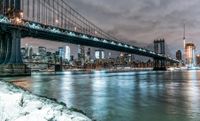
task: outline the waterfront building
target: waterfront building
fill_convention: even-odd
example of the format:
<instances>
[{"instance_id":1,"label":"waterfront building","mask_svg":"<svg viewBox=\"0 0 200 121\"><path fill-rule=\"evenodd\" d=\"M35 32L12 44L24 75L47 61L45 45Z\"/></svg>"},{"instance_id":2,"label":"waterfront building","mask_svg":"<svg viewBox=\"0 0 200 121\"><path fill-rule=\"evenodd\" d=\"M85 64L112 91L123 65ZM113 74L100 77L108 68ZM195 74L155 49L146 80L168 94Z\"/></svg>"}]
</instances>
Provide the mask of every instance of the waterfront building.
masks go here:
<instances>
[{"instance_id":1,"label":"waterfront building","mask_svg":"<svg viewBox=\"0 0 200 121\"><path fill-rule=\"evenodd\" d=\"M100 52L101 51L97 50L95 52L95 59L100 59Z\"/></svg>"},{"instance_id":2,"label":"waterfront building","mask_svg":"<svg viewBox=\"0 0 200 121\"><path fill-rule=\"evenodd\" d=\"M39 46L38 48L38 52L40 56L46 56L46 47Z\"/></svg>"},{"instance_id":3,"label":"waterfront building","mask_svg":"<svg viewBox=\"0 0 200 121\"><path fill-rule=\"evenodd\" d=\"M191 67L195 66L195 51L196 47L195 47L194 43L186 43L185 46L185 62L187 67Z\"/></svg>"},{"instance_id":4,"label":"waterfront building","mask_svg":"<svg viewBox=\"0 0 200 121\"><path fill-rule=\"evenodd\" d=\"M28 59L31 61L33 59L33 55L34 51L33 53L33 48L34 47L30 46L28 48Z\"/></svg>"},{"instance_id":5,"label":"waterfront building","mask_svg":"<svg viewBox=\"0 0 200 121\"><path fill-rule=\"evenodd\" d=\"M65 52L64 47L59 47L58 50L59 54L59 58L60 58L64 59L65 57Z\"/></svg>"},{"instance_id":6,"label":"waterfront building","mask_svg":"<svg viewBox=\"0 0 200 121\"><path fill-rule=\"evenodd\" d=\"M70 61L71 56L70 58L71 54L70 56L71 52L70 54L70 48L71 47L67 46L65 48L65 59L67 59L67 61Z\"/></svg>"},{"instance_id":7,"label":"waterfront building","mask_svg":"<svg viewBox=\"0 0 200 121\"><path fill-rule=\"evenodd\" d=\"M88 48L87 52L86 53L86 60L89 61L91 60L91 48Z\"/></svg>"},{"instance_id":8,"label":"waterfront building","mask_svg":"<svg viewBox=\"0 0 200 121\"><path fill-rule=\"evenodd\" d=\"M95 59L105 59L105 54L104 50L96 50L95 53Z\"/></svg>"},{"instance_id":9,"label":"waterfront building","mask_svg":"<svg viewBox=\"0 0 200 121\"><path fill-rule=\"evenodd\" d=\"M78 45L78 61L82 64L80 65L84 65L85 61L85 47L81 45Z\"/></svg>"}]
</instances>

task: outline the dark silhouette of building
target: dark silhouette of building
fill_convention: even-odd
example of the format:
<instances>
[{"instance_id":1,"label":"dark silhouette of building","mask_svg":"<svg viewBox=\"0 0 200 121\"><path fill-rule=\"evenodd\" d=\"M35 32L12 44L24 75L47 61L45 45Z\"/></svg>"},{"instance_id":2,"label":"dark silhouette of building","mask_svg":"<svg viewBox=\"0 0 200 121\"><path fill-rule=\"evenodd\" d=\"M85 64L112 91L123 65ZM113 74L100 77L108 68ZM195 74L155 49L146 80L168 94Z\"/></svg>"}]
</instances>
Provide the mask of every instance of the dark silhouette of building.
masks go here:
<instances>
[{"instance_id":1,"label":"dark silhouette of building","mask_svg":"<svg viewBox=\"0 0 200 121\"><path fill-rule=\"evenodd\" d=\"M177 50L176 53L176 59L178 60L182 60L182 54L181 50Z\"/></svg>"},{"instance_id":2,"label":"dark silhouette of building","mask_svg":"<svg viewBox=\"0 0 200 121\"><path fill-rule=\"evenodd\" d=\"M200 55L197 55L196 58L196 63L199 67L200 65Z\"/></svg>"}]
</instances>

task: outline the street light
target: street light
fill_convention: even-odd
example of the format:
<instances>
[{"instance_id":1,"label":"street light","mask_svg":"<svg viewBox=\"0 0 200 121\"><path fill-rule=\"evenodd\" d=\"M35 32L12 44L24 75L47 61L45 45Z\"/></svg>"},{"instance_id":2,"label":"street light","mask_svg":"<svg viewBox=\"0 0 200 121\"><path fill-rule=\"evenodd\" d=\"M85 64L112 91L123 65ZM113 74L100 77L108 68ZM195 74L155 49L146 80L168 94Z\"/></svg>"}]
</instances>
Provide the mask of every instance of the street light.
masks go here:
<instances>
[{"instance_id":1,"label":"street light","mask_svg":"<svg viewBox=\"0 0 200 121\"><path fill-rule=\"evenodd\" d=\"M58 23L59 23L58 19L56 19L55 22Z\"/></svg>"},{"instance_id":2,"label":"street light","mask_svg":"<svg viewBox=\"0 0 200 121\"><path fill-rule=\"evenodd\" d=\"M20 18L23 18L24 14L22 11L20 12L19 13Z\"/></svg>"}]
</instances>

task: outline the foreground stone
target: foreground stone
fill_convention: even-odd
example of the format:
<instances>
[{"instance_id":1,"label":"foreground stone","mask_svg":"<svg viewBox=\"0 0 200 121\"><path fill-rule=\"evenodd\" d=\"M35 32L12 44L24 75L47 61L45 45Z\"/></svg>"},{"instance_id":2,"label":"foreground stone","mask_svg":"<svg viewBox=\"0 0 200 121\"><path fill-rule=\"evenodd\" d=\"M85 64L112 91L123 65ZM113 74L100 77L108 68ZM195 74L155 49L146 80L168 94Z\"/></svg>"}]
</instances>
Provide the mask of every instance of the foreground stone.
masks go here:
<instances>
[{"instance_id":1,"label":"foreground stone","mask_svg":"<svg viewBox=\"0 0 200 121\"><path fill-rule=\"evenodd\" d=\"M52 100L34 95L15 86L10 83L2 81L0 81L0 120L3 121L91 121L91 119L80 113L73 111L69 109L64 105Z\"/></svg>"}]
</instances>

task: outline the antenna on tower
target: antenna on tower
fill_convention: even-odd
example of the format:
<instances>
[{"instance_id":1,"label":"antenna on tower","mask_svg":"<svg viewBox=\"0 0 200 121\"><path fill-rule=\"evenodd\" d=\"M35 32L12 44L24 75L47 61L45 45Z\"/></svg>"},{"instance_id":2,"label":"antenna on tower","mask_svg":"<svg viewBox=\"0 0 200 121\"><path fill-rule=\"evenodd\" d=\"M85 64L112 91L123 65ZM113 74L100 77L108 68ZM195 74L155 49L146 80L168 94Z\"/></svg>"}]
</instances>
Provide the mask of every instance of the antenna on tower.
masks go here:
<instances>
[{"instance_id":1,"label":"antenna on tower","mask_svg":"<svg viewBox=\"0 0 200 121\"><path fill-rule=\"evenodd\" d=\"M185 46L186 42L185 44L186 39L185 34L185 22L184 24L184 29L183 38L183 42L184 48L185 50Z\"/></svg>"},{"instance_id":2,"label":"antenna on tower","mask_svg":"<svg viewBox=\"0 0 200 121\"><path fill-rule=\"evenodd\" d=\"M185 25L184 23L184 28L183 39L184 41L186 39L185 34Z\"/></svg>"}]
</instances>

